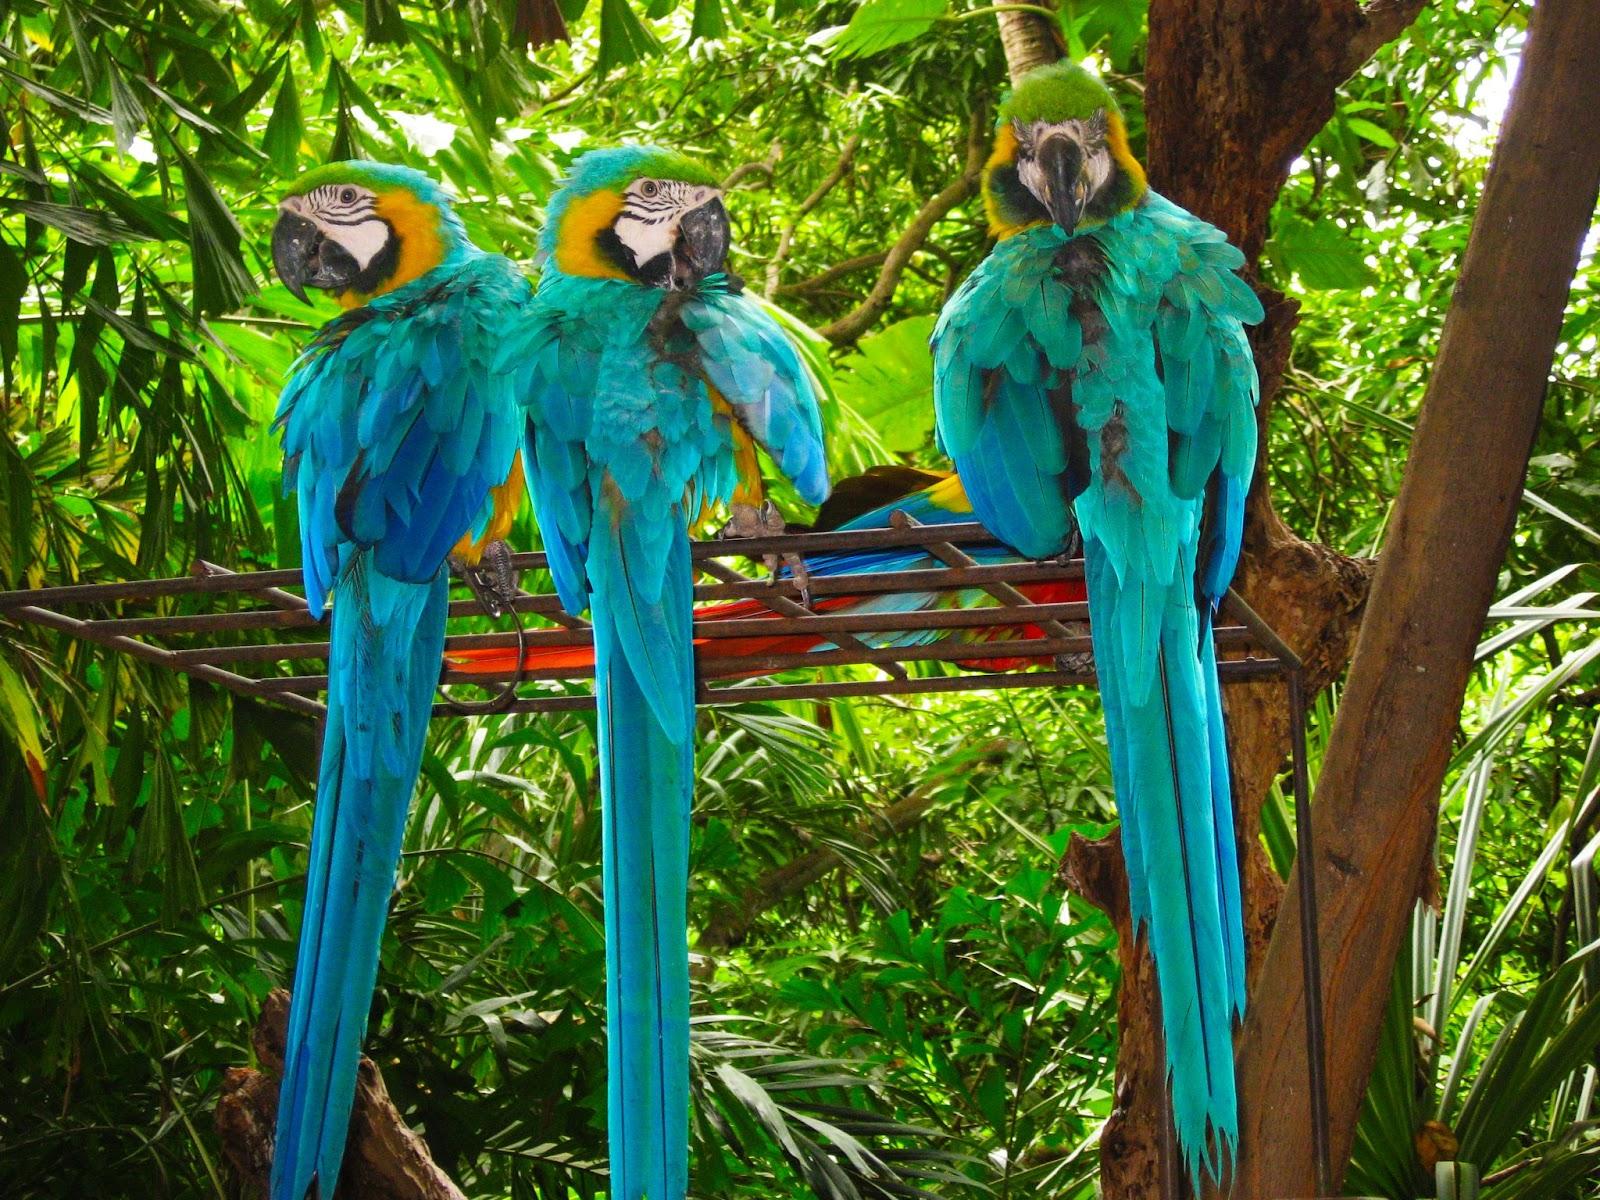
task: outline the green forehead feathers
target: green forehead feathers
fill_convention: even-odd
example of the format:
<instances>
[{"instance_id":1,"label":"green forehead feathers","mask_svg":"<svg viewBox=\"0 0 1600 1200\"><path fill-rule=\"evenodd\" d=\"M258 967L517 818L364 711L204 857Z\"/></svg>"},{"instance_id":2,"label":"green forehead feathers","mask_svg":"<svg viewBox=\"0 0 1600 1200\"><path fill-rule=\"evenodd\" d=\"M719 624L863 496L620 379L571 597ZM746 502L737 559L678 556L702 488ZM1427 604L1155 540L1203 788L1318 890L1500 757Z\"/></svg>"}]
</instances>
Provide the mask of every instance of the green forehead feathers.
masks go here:
<instances>
[{"instance_id":1,"label":"green forehead feathers","mask_svg":"<svg viewBox=\"0 0 1600 1200\"><path fill-rule=\"evenodd\" d=\"M1120 115L1120 111L1111 92L1098 77L1086 69L1068 61L1063 61L1030 71L1002 101L999 111L1000 122L1016 121L1027 124L1037 121L1056 123L1071 119L1086 119L1102 108L1110 115Z\"/></svg>"},{"instance_id":2,"label":"green forehead feathers","mask_svg":"<svg viewBox=\"0 0 1600 1200\"><path fill-rule=\"evenodd\" d=\"M450 207L450 196L435 180L422 172L403 166L360 160L348 160L326 164L304 173L289 188L287 195L304 195L321 186L357 185L375 192L402 190L410 192L423 202L442 208Z\"/></svg>"}]
</instances>

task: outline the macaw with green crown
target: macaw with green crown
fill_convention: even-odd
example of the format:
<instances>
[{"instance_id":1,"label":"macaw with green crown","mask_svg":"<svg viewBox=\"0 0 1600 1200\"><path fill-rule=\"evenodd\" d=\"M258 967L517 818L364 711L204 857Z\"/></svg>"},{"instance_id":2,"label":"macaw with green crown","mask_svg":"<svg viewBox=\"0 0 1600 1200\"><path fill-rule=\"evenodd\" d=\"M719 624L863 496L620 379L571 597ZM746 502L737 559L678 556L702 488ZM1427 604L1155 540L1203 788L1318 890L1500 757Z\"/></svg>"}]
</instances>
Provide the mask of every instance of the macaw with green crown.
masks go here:
<instances>
[{"instance_id":1,"label":"macaw with green crown","mask_svg":"<svg viewBox=\"0 0 1600 1200\"><path fill-rule=\"evenodd\" d=\"M696 692L692 644L691 524L719 505L732 504L732 528L744 534L780 530L783 522L762 498L758 444L809 503L821 502L829 490L815 386L795 348L769 314L725 271L731 231L715 176L679 153L633 146L593 151L580 158L549 205L542 245L546 257L535 300L506 340L499 360L518 372L527 415L523 451L528 483L556 588L569 612L591 611L594 632L603 827L608 1026L608 1109L612 1196L619 1200L681 1200L687 1189L689 1006L687 907Z\"/></svg>"},{"instance_id":2,"label":"macaw with green crown","mask_svg":"<svg viewBox=\"0 0 1600 1200\"><path fill-rule=\"evenodd\" d=\"M274 265L285 285L303 301L308 287L333 294L346 310L323 326L295 365L276 414L285 452L284 485L297 496L307 605L320 618L332 604L328 694L305 899L286 1042L271 1178L272 1200L331 1197L338 1181L385 921L440 671L452 559L474 571L486 548L499 545L522 499L519 404L508 377L490 369L499 343L531 297L531 288L512 262L474 247L443 189L417 170L366 162L339 162L311 171L294 183L281 203L272 242Z\"/></svg>"},{"instance_id":3,"label":"macaw with green crown","mask_svg":"<svg viewBox=\"0 0 1600 1200\"><path fill-rule=\"evenodd\" d=\"M947 304L934 331L936 426L982 523L1028 556L1043 558L1082 549L1135 931L1147 930L1157 969L1174 1123L1193 1180L1227 1173L1238 1136L1231 1032L1245 1005L1245 961L1227 746L1210 625L1238 563L1245 501L1255 461L1257 378L1244 327L1263 318L1258 298L1235 272L1246 260L1222 232L1149 190L1112 93L1090 71L1063 62L1027 74L1002 105L982 191L996 246Z\"/></svg>"}]
</instances>

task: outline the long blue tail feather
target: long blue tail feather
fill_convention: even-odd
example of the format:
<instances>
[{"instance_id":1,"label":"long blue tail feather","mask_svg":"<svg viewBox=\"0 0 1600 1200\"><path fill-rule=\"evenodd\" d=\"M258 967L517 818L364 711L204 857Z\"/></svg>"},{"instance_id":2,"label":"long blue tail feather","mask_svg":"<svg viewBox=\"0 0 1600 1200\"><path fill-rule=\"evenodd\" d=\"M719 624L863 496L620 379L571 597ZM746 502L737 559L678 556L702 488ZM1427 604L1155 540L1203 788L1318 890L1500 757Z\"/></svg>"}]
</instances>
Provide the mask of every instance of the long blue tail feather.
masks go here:
<instances>
[{"instance_id":1,"label":"long blue tail feather","mask_svg":"<svg viewBox=\"0 0 1600 1200\"><path fill-rule=\"evenodd\" d=\"M608 1110L613 1200L683 1200L688 1180L689 1004L687 901L693 762L692 578L686 533L680 522L670 544L659 600L645 605L631 587L638 572L594 572L605 582L593 597L605 859L604 890L607 956ZM649 644L648 663L636 662L641 633ZM652 694L645 689L676 689L673 695ZM673 716L673 730L662 722L663 711ZM611 548L598 545L596 557Z\"/></svg>"},{"instance_id":2,"label":"long blue tail feather","mask_svg":"<svg viewBox=\"0 0 1600 1200\"><path fill-rule=\"evenodd\" d=\"M1119 581L1094 538L1085 547L1092 630L1120 810L1135 932L1144 925L1157 969L1174 1120L1187 1169L1198 1190L1203 1172L1219 1179L1228 1168L1238 1136L1232 1050L1233 1019L1242 1005L1242 934L1234 934L1238 902L1237 861L1223 852L1233 845L1231 801L1213 659L1198 647L1198 615L1185 578L1164 586L1134 579ZM1130 672L1127 657L1133 651L1151 654L1154 666ZM1220 745L1223 760L1212 762Z\"/></svg>"},{"instance_id":3,"label":"long blue tail feather","mask_svg":"<svg viewBox=\"0 0 1600 1200\"><path fill-rule=\"evenodd\" d=\"M344 1152L360 1054L378 968L379 951L410 801L420 766L444 642L449 580L444 570L427 583L400 582L377 573L367 551L348 551L336 593L331 629L328 704L314 818L306 899L290 1009L271 1178L272 1200L303 1200L314 1183L323 1198L333 1194Z\"/></svg>"}]
</instances>

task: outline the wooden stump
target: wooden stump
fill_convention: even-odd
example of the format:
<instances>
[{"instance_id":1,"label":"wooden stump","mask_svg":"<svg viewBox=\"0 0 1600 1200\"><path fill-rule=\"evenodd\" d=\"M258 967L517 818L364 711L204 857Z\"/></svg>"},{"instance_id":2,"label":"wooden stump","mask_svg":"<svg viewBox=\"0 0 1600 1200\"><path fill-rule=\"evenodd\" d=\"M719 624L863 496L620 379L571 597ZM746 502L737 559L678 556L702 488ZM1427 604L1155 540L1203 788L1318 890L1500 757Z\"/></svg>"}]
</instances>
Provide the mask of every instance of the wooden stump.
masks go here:
<instances>
[{"instance_id":1,"label":"wooden stump","mask_svg":"<svg viewBox=\"0 0 1600 1200\"><path fill-rule=\"evenodd\" d=\"M358 1069L357 1090L337 1200L466 1200L463 1193L432 1160L424 1140L406 1125L388 1093L375 1063L363 1056ZM262 1069L231 1068L226 1073L214 1116L223 1152L246 1196L268 1197L279 1086L282 1071L290 995L278 988L269 995L251 1040Z\"/></svg>"}]
</instances>

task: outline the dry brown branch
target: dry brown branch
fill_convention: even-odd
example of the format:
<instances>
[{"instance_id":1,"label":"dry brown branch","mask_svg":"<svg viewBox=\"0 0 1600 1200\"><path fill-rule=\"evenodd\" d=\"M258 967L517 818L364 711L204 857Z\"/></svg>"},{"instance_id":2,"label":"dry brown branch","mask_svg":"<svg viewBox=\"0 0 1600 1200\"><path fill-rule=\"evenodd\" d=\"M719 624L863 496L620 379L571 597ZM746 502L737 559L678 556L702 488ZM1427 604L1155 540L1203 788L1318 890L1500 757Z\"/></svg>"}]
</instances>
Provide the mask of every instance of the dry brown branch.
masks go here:
<instances>
[{"instance_id":1,"label":"dry brown branch","mask_svg":"<svg viewBox=\"0 0 1600 1200\"><path fill-rule=\"evenodd\" d=\"M465 1200L464 1195L432 1160L424 1140L406 1125L393 1102L374 1063L363 1056L358 1071L357 1090L338 1194L341 1200ZM288 992L278 988L270 993L251 1039L262 1069L233 1068L226 1071L215 1113L215 1122L223 1152L245 1194L264 1198L268 1195L276 1115L290 997Z\"/></svg>"},{"instance_id":2,"label":"dry brown branch","mask_svg":"<svg viewBox=\"0 0 1600 1200\"><path fill-rule=\"evenodd\" d=\"M836 345L852 345L878 318L889 304L911 258L920 250L935 226L976 191L987 153L988 115L986 106L980 105L973 113L970 121L963 171L956 180L927 201L888 253L876 282L866 298L852 311L818 331Z\"/></svg>"},{"instance_id":3,"label":"dry brown branch","mask_svg":"<svg viewBox=\"0 0 1600 1200\"><path fill-rule=\"evenodd\" d=\"M849 138L842 149L832 170L802 202L791 218L782 229L777 247L767 266L763 294L770 299L778 292L781 266L789 255L798 226L845 177L850 170L861 142L861 136L858 132Z\"/></svg>"},{"instance_id":4,"label":"dry brown branch","mask_svg":"<svg viewBox=\"0 0 1600 1200\"><path fill-rule=\"evenodd\" d=\"M1317 785L1314 813L1328 1036L1329 1093L1336 1164L1347 1157L1377 1044L1395 956L1410 924L1411 901L1430 866L1439 797L1472 658L1512 531L1565 305L1600 188L1600 12L1591 0L1543 0L1534 10L1528 40L1452 301L1350 671ZM1303 1102L1304 998L1298 983L1297 900L1292 887L1263 965L1240 1050L1242 1150L1235 1196L1305 1195L1312 1180L1308 1113Z\"/></svg>"}]
</instances>

